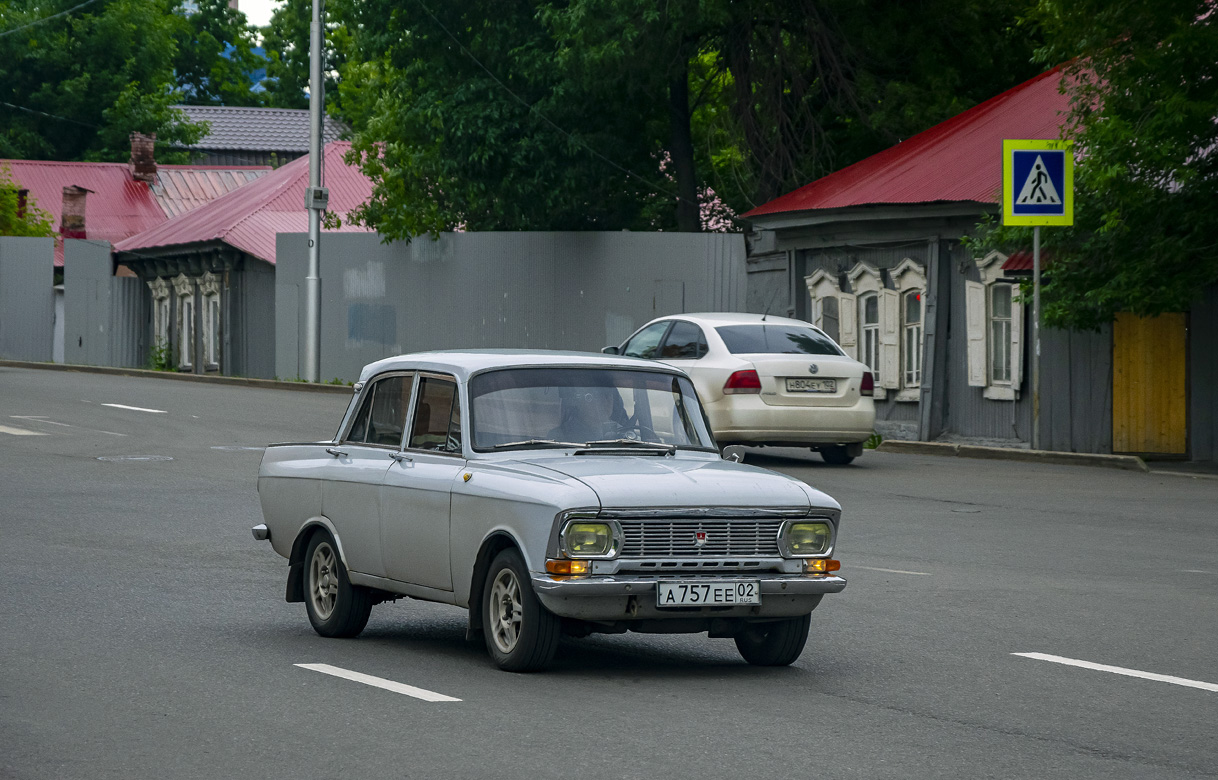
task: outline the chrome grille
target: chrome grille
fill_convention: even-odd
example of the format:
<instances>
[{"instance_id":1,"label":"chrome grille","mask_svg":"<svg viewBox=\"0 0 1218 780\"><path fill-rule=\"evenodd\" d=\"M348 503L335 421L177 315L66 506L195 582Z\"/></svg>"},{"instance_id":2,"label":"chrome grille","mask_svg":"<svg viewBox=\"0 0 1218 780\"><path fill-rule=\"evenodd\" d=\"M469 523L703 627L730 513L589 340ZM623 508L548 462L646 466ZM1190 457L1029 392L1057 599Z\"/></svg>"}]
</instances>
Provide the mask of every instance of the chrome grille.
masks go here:
<instances>
[{"instance_id":1,"label":"chrome grille","mask_svg":"<svg viewBox=\"0 0 1218 780\"><path fill-rule=\"evenodd\" d=\"M783 521L779 519L754 520L742 519L738 520L669 520L621 521L624 540L620 556L624 558L640 558L771 557L779 556L777 537ZM700 547L696 545L698 532L705 533L705 543Z\"/></svg>"}]
</instances>

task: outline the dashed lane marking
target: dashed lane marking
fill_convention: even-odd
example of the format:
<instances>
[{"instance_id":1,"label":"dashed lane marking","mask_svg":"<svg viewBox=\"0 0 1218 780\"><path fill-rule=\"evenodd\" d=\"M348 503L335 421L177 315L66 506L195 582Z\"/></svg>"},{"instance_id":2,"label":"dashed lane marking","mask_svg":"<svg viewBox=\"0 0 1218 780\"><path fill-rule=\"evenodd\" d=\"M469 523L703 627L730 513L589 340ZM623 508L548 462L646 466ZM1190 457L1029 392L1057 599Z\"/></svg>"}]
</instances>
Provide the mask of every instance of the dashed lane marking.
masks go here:
<instances>
[{"instance_id":1,"label":"dashed lane marking","mask_svg":"<svg viewBox=\"0 0 1218 780\"><path fill-rule=\"evenodd\" d=\"M1184 686L1218 693L1218 684L1211 683L1132 669L1096 663L1053 655L1033 652L1034 653L1012 653L1012 655L1087 669Z\"/></svg>"},{"instance_id":2,"label":"dashed lane marking","mask_svg":"<svg viewBox=\"0 0 1218 780\"><path fill-rule=\"evenodd\" d=\"M888 573L922 576L932 576L931 573L914 571L900 570L884 568L855 565L850 565L849 568Z\"/></svg>"},{"instance_id":3,"label":"dashed lane marking","mask_svg":"<svg viewBox=\"0 0 1218 780\"><path fill-rule=\"evenodd\" d=\"M160 410L113 403L102 403L101 405L114 408L152 413L162 414L167 413L165 410Z\"/></svg>"},{"instance_id":4,"label":"dashed lane marking","mask_svg":"<svg viewBox=\"0 0 1218 780\"><path fill-rule=\"evenodd\" d=\"M293 664L298 667L353 681L431 702L458 702L463 700L456 698L386 679L344 669L326 664Z\"/></svg>"},{"instance_id":5,"label":"dashed lane marking","mask_svg":"<svg viewBox=\"0 0 1218 780\"><path fill-rule=\"evenodd\" d=\"M0 433L18 436L43 436L48 434L41 432L1 425L0 426Z\"/></svg>"}]
</instances>

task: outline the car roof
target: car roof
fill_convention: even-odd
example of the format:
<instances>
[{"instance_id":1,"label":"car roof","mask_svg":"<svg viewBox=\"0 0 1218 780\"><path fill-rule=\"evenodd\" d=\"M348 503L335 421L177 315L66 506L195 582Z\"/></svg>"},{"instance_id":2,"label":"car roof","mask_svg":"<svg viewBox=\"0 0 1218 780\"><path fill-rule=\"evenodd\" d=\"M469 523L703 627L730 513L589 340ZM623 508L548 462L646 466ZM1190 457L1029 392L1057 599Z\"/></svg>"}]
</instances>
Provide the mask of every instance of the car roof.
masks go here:
<instances>
[{"instance_id":1,"label":"car roof","mask_svg":"<svg viewBox=\"0 0 1218 780\"><path fill-rule=\"evenodd\" d=\"M661 320L682 319L691 321L710 326L752 324L770 324L793 325L805 327L814 327L811 323L801 320L767 314L728 312L709 312L707 313L687 313L671 315L657 319Z\"/></svg>"},{"instance_id":2,"label":"car roof","mask_svg":"<svg viewBox=\"0 0 1218 780\"><path fill-rule=\"evenodd\" d=\"M422 370L453 374L461 381L467 380L471 375L488 369L535 367L584 367L646 369L681 375L685 373L661 363L635 358L575 351L507 349L470 349L409 353L386 358L364 366L360 376L360 383L384 371L405 370Z\"/></svg>"}]
</instances>

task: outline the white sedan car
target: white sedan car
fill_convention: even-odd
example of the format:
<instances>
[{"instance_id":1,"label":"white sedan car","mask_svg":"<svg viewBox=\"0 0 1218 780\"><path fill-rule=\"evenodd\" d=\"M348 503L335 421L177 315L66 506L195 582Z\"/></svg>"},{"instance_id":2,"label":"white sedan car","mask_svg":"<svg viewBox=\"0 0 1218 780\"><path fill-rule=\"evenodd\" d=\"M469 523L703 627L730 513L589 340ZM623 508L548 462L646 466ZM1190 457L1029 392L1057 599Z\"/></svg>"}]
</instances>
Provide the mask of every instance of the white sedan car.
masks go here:
<instances>
[{"instance_id":1,"label":"white sedan car","mask_svg":"<svg viewBox=\"0 0 1218 780\"><path fill-rule=\"evenodd\" d=\"M719 445L731 444L810 447L829 463L844 465L862 454L863 444L873 433L875 416L873 376L865 365L846 356L833 340L808 322L769 315L734 313L672 315L649 322L619 346L605 347L605 353L657 360L682 369L691 376Z\"/></svg>"}]
</instances>

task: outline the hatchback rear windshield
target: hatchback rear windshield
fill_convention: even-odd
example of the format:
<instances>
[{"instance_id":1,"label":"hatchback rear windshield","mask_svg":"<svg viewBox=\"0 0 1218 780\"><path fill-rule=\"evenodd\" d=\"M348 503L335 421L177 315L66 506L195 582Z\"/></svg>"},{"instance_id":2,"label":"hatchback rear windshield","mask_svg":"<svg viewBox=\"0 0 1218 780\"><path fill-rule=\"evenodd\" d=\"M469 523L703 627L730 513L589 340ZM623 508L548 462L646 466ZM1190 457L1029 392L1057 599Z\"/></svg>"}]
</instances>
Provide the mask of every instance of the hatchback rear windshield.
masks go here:
<instances>
[{"instance_id":1,"label":"hatchback rear windshield","mask_svg":"<svg viewBox=\"0 0 1218 780\"><path fill-rule=\"evenodd\" d=\"M752 324L748 325L719 326L716 330L732 354L786 354L839 355L843 354L833 341L821 333L809 327L775 324Z\"/></svg>"}]
</instances>

